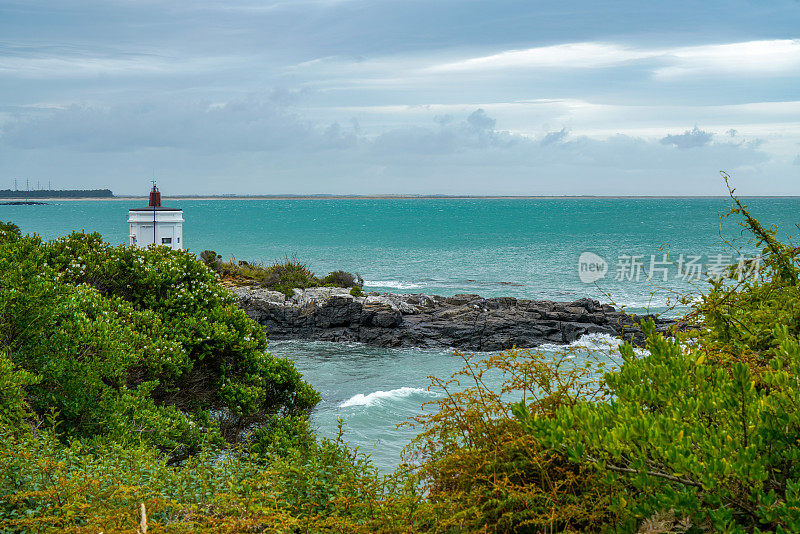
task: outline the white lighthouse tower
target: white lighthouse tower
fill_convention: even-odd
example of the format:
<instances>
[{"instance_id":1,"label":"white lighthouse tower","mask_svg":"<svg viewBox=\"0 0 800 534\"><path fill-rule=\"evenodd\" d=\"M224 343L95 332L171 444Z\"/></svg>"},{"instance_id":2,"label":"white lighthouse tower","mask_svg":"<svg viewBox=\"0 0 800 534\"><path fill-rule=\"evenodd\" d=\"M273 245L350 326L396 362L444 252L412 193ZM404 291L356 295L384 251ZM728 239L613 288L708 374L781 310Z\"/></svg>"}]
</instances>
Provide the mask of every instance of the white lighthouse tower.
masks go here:
<instances>
[{"instance_id":1,"label":"white lighthouse tower","mask_svg":"<svg viewBox=\"0 0 800 534\"><path fill-rule=\"evenodd\" d=\"M130 245L142 248L153 243L169 247L176 250L183 250L182 235L183 214L181 209L161 207L161 195L154 181L150 194L148 207L134 208L129 210L128 220L130 228Z\"/></svg>"}]
</instances>

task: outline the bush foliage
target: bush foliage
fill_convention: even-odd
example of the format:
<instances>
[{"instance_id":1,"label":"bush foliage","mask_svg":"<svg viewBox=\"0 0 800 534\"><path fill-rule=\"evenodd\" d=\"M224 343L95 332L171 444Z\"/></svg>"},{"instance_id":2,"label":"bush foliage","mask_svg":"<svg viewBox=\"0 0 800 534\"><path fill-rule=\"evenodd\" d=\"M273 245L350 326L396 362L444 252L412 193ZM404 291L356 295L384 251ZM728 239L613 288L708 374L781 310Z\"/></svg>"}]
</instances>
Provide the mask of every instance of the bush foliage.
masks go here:
<instances>
[{"instance_id":1,"label":"bush foliage","mask_svg":"<svg viewBox=\"0 0 800 534\"><path fill-rule=\"evenodd\" d=\"M251 430L307 414L318 400L318 394L303 381L291 362L267 354L265 333L238 308L233 297L220 285L217 277L189 253L161 247L138 249L126 246L111 247L97 234L75 234L46 243L35 237L13 234L0 242L0 335L5 353L17 368L35 377L35 382L26 387L28 405L40 418L55 410L58 431L66 438L89 440L96 438L140 441L170 452L173 459L183 458L208 443L220 445L242 442Z\"/></svg>"},{"instance_id":2,"label":"bush foliage","mask_svg":"<svg viewBox=\"0 0 800 534\"><path fill-rule=\"evenodd\" d=\"M421 432L406 450L405 463L392 475L381 475L365 456L337 440L315 439L304 416L318 398L287 361L269 357L261 330L241 313L220 286L218 275L186 253L156 247L143 251L105 245L96 235L75 234L49 243L0 226L0 529L12 532L136 532L141 504L147 508L150 527L160 532L526 532L609 531L622 532L800 532L800 329L798 248L778 240L775 228L763 228L734 196L733 215L739 216L762 253L759 275L742 280L733 273L712 281L705 295L692 302L686 320L694 329L666 339L647 323L645 350L625 344L613 352L571 348L555 355L533 350L512 350L479 358L463 355L464 369L448 379L432 379L440 394L431 411L411 422ZM287 281L306 276L303 265L276 269ZM488 389L485 377L498 372L504 378L501 390ZM219 268L217 254L203 259Z\"/></svg>"},{"instance_id":3,"label":"bush foliage","mask_svg":"<svg viewBox=\"0 0 800 534\"><path fill-rule=\"evenodd\" d=\"M258 262L238 261L223 262L222 257L214 251L206 250L201 253L201 261L206 265L217 272L222 278L236 285L244 285L257 284L275 291L281 292L288 296L292 296L294 289L305 289L313 287L333 287L350 288L363 286L363 280L357 275L340 270L332 272L320 279L309 269L308 265L293 258L286 258L267 266Z\"/></svg>"}]
</instances>

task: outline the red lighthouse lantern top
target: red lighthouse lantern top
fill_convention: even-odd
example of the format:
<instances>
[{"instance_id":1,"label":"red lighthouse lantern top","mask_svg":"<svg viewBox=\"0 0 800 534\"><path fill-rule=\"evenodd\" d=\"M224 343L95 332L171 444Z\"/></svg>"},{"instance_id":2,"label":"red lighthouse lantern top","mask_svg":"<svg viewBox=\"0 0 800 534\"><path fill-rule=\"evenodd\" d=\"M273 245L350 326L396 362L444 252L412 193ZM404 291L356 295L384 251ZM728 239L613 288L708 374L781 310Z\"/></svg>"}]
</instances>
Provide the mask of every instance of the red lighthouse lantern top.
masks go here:
<instances>
[{"instance_id":1,"label":"red lighthouse lantern top","mask_svg":"<svg viewBox=\"0 0 800 534\"><path fill-rule=\"evenodd\" d=\"M161 206L161 195L154 181L153 184L153 188L150 193L149 198L149 207L156 208Z\"/></svg>"}]
</instances>

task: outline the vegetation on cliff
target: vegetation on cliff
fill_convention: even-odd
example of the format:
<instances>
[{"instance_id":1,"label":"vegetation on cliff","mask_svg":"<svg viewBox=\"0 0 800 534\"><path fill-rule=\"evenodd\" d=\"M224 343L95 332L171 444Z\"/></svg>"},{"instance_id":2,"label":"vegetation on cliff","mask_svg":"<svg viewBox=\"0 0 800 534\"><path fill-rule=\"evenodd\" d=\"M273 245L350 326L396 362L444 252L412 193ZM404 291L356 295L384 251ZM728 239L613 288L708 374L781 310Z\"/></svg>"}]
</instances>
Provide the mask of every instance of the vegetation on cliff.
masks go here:
<instances>
[{"instance_id":1,"label":"vegetation on cliff","mask_svg":"<svg viewBox=\"0 0 800 534\"><path fill-rule=\"evenodd\" d=\"M313 287L329 287L356 288L360 289L363 285L363 281L358 275L339 270L330 273L323 278L319 278L310 270L306 264L294 259L286 258L267 266L258 262L246 261L233 261L226 262L214 251L206 250L201 253L200 258L205 265L217 272L225 283L233 285L258 285L272 290L281 292L288 296L293 294L294 289L305 289Z\"/></svg>"},{"instance_id":2,"label":"vegetation on cliff","mask_svg":"<svg viewBox=\"0 0 800 534\"><path fill-rule=\"evenodd\" d=\"M667 340L650 325L646 350L623 345L616 357L572 349L554 357L532 350L512 350L479 359L464 355L464 369L451 379L433 380L440 393L435 410L413 422L421 432L407 450L407 462L390 476L381 476L364 456L349 449L342 440L316 439L305 430L304 415L317 398L289 364L267 355L257 327L245 319L220 287L217 275L188 254L155 247L144 251L105 245L95 236L78 234L48 243L0 226L0 524L8 531L71 532L136 531L144 503L150 527L160 532L440 532L681 531L800 531L800 311L798 307L799 249L778 240L775 229L764 229L735 198L733 208L763 253L757 276L741 280L732 273L712 282L705 295L693 303L687 318L696 328ZM485 387L484 374L502 372L506 382L500 392Z\"/></svg>"}]
</instances>

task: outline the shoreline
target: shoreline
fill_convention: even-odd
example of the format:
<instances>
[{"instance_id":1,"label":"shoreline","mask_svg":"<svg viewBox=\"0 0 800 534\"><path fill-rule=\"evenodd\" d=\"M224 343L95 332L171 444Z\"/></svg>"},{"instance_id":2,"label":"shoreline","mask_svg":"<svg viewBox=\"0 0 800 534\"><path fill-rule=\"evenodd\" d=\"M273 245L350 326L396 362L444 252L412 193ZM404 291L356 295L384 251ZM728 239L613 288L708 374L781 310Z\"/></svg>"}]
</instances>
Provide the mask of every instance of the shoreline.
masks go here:
<instances>
[{"instance_id":1,"label":"shoreline","mask_svg":"<svg viewBox=\"0 0 800 534\"><path fill-rule=\"evenodd\" d=\"M458 294L448 297L418 293L408 294L370 292L360 296L354 296L345 288L317 287L303 290L295 289L292 296L256 286L227 287L236 297L240 308L252 319L259 323L270 340L302 340L362 343L378 347L432 349L450 348L475 351L493 351L535 347L546 344L568 345L586 334L604 334L624 339L642 347L645 341L639 322L652 317L660 332L668 335L676 320L650 315L630 315L610 305L588 298L581 298L570 302L542 301L502 297L484 298L475 294Z\"/></svg>"}]
</instances>

